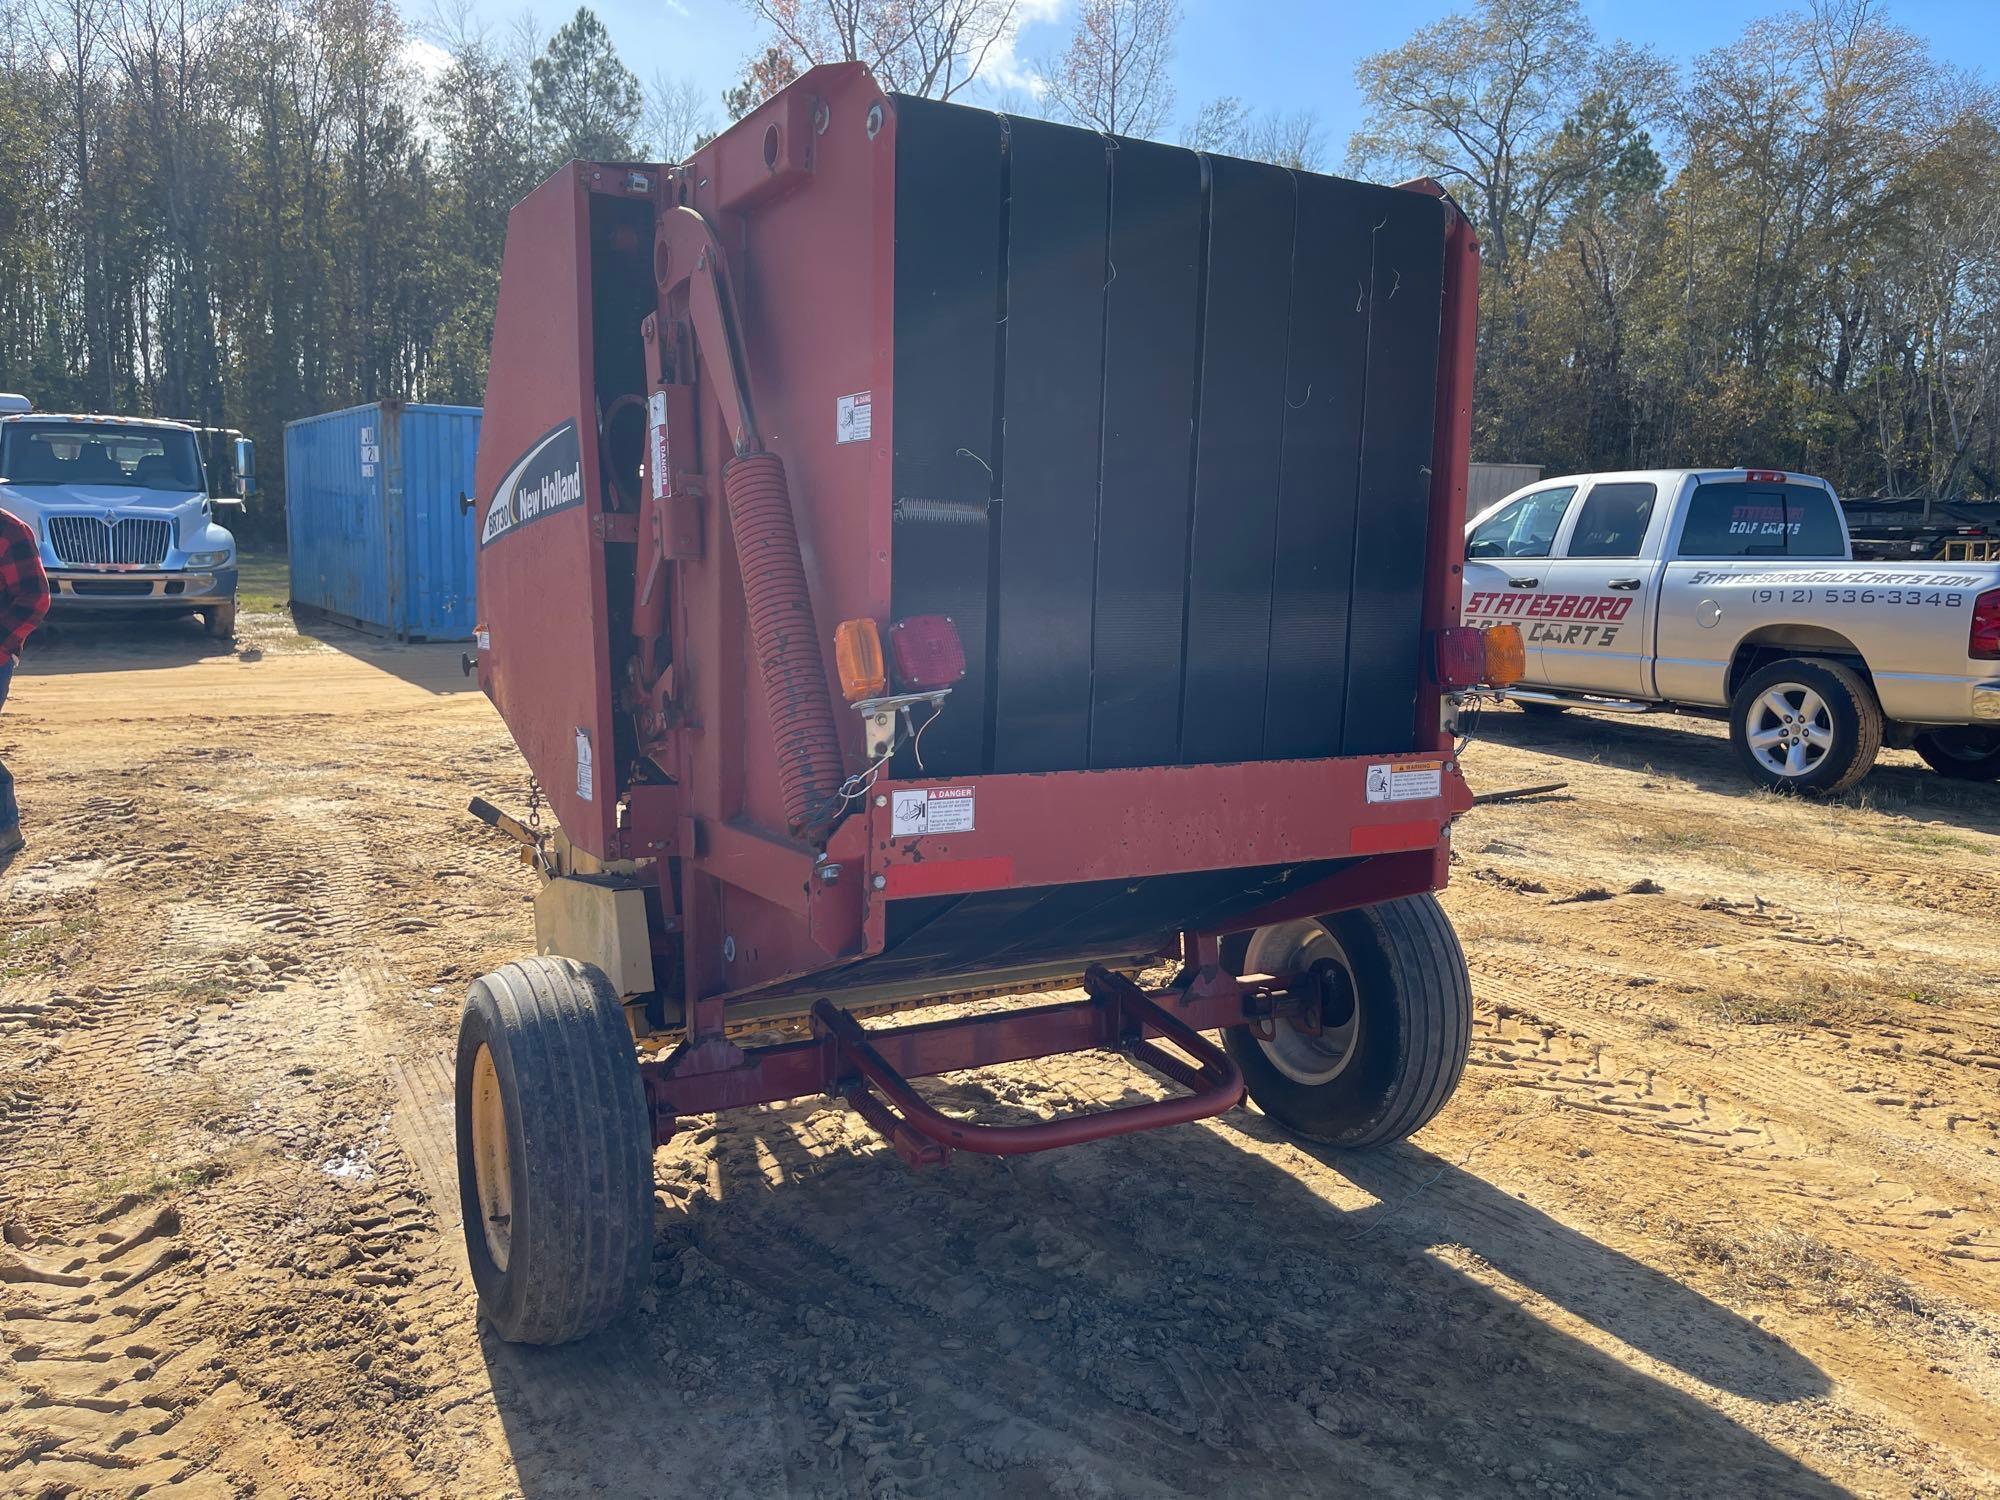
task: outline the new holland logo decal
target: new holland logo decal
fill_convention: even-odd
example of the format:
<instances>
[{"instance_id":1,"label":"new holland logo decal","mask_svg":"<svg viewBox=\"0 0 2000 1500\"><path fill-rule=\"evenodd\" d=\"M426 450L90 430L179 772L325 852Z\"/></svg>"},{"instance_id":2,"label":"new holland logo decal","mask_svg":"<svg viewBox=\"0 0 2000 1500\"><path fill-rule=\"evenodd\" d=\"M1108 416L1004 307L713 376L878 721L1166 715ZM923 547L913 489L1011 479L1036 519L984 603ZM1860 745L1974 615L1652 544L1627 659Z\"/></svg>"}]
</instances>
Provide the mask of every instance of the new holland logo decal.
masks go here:
<instances>
[{"instance_id":1,"label":"new holland logo decal","mask_svg":"<svg viewBox=\"0 0 2000 1500\"><path fill-rule=\"evenodd\" d=\"M580 446L576 424L570 420L543 436L515 463L501 481L486 510L479 541L482 548L511 531L556 512L580 505L583 498Z\"/></svg>"}]
</instances>

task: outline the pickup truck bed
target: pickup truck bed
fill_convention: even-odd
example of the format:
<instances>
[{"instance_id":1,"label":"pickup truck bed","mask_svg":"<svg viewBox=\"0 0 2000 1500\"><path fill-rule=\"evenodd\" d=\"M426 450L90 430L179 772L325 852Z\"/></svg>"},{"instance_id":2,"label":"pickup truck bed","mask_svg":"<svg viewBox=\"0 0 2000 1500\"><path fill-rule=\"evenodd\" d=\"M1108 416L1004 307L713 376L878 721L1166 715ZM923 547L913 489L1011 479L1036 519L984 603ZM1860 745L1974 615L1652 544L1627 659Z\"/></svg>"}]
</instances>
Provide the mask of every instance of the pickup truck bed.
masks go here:
<instances>
[{"instance_id":1,"label":"pickup truck bed","mask_svg":"<svg viewBox=\"0 0 2000 1500\"><path fill-rule=\"evenodd\" d=\"M1468 524L1463 610L1467 623L1519 622L1528 643L1527 673L1515 696L1528 705L1727 711L1738 755L1752 780L1777 789L1824 793L1842 791L1865 776L1880 745L1913 746L1942 774L1987 781L2000 777L2000 563L1854 562L1841 509L1829 485L1813 476L1740 469L1650 471L1561 477L1519 490Z\"/></svg>"}]
</instances>

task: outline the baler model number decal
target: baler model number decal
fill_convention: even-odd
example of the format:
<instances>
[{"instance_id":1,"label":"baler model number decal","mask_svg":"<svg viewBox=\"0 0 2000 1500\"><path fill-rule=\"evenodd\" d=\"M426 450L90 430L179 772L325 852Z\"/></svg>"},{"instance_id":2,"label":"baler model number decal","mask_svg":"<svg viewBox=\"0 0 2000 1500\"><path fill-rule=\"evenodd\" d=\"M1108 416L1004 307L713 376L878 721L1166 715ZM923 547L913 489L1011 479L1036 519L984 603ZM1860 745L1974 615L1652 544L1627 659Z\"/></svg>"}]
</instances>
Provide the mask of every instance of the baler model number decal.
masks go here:
<instances>
[{"instance_id":1,"label":"baler model number decal","mask_svg":"<svg viewBox=\"0 0 2000 1500\"><path fill-rule=\"evenodd\" d=\"M1529 621L1525 637L1530 644L1608 645L1618 637L1621 623L1632 610L1634 600L1631 596L1526 593L1483 591L1475 593L1466 601L1464 616L1468 624L1486 624L1501 621Z\"/></svg>"},{"instance_id":2,"label":"baler model number decal","mask_svg":"<svg viewBox=\"0 0 2000 1500\"><path fill-rule=\"evenodd\" d=\"M543 436L513 465L502 480L486 509L479 542L482 548L515 529L559 511L581 504L583 497L580 446L576 424L569 420Z\"/></svg>"}]
</instances>

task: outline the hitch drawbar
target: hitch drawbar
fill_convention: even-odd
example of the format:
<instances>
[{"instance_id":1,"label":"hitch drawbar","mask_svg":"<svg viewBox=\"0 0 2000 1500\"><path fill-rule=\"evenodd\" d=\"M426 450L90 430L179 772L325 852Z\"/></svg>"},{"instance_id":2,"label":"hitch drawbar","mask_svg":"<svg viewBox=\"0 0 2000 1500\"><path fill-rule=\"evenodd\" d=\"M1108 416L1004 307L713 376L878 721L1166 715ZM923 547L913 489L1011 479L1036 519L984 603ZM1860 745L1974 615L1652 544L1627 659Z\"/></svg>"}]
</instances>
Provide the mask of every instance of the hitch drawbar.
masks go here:
<instances>
[{"instance_id":1,"label":"hitch drawbar","mask_svg":"<svg viewBox=\"0 0 2000 1500\"><path fill-rule=\"evenodd\" d=\"M851 1014L822 998L812 1009L814 1038L769 1049L761 1060L772 1078L797 1080L796 1098L811 1077L818 1090L844 1099L913 1166L943 1164L953 1150L1002 1156L1032 1153L1207 1118L1237 1106L1246 1088L1237 1064L1184 1019L1157 1002L1128 976L1094 966L1083 977L1088 1000L1025 1011L869 1031ZM952 1118L922 1100L905 1074L926 1076L962 1068L1093 1048L1116 1051L1191 1092L1185 1095L1054 1120L1017 1125L979 1125ZM641 1065L658 1142L672 1136L677 1117L736 1104L727 1073L675 1074L671 1063ZM1243 1014L1243 994L1230 976L1221 976L1216 999ZM1157 1046L1149 1032L1171 1044L1183 1057Z\"/></svg>"}]
</instances>

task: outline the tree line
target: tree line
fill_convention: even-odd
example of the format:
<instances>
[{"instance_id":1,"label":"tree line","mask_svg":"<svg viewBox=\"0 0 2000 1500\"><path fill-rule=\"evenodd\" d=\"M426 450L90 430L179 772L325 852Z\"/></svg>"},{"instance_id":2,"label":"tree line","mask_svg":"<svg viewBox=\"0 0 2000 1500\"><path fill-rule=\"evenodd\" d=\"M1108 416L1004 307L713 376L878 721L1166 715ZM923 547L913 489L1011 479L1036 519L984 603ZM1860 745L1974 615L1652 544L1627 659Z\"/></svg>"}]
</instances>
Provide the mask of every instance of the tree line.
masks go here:
<instances>
[{"instance_id":1,"label":"tree line","mask_svg":"<svg viewBox=\"0 0 2000 1500\"><path fill-rule=\"evenodd\" d=\"M1474 456L1568 469L1739 463L1823 472L1846 492L1951 496L2000 491L2000 101L1989 84L1937 57L1869 0L1826 0L1756 22L1739 38L1682 66L1594 31L1577 0L1481 0L1358 67L1364 122L1336 163L1317 115L1223 97L1179 106L1171 76L1180 13L1174 0L1079 0L1065 42L1021 69L1015 0L747 0L767 34L720 98L681 78L635 76L588 8L545 37L523 25L499 37L449 17L416 35L390 0L0 0L0 389L26 390L42 407L151 413L239 427L266 444L269 480L285 420L380 397L479 404L508 207L569 157L675 160L815 62L861 59L890 87L1318 170L1440 179L1478 226L1484 255ZM1019 82L996 86L999 57Z\"/></svg>"}]
</instances>

